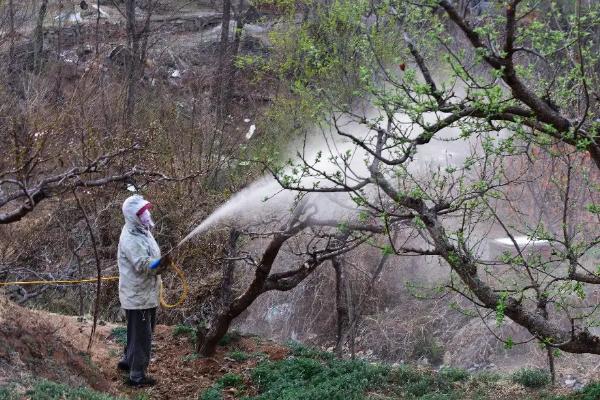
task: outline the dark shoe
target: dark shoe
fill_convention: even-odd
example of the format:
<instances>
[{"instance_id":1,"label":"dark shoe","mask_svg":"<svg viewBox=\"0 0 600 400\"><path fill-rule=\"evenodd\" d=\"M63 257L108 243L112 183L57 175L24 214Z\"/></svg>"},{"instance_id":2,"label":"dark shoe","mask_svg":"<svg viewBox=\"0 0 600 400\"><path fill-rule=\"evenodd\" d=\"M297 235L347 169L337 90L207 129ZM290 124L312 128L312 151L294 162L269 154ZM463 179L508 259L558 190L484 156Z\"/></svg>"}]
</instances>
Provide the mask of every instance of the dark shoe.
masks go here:
<instances>
[{"instance_id":1,"label":"dark shoe","mask_svg":"<svg viewBox=\"0 0 600 400\"><path fill-rule=\"evenodd\" d=\"M138 387L153 386L157 384L157 380L149 376L147 376L138 381L133 381L130 379L127 380L126 383L129 386L134 387Z\"/></svg>"},{"instance_id":2,"label":"dark shoe","mask_svg":"<svg viewBox=\"0 0 600 400\"><path fill-rule=\"evenodd\" d=\"M117 367L119 370L127 372L131 369L130 368L126 361L121 360L121 361L118 362Z\"/></svg>"}]
</instances>

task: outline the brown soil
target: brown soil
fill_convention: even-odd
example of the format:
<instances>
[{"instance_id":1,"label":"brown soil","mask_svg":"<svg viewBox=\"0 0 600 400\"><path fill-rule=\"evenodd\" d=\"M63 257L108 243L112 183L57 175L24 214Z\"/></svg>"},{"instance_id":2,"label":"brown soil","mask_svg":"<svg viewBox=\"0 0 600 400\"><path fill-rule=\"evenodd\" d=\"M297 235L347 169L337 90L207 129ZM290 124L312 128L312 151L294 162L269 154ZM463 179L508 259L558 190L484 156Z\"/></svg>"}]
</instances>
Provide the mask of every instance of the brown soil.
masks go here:
<instances>
[{"instance_id":1,"label":"brown soil","mask_svg":"<svg viewBox=\"0 0 600 400\"><path fill-rule=\"evenodd\" d=\"M189 338L184 336L174 337L170 326L158 325L155 332L153 356L148 373L160 381L156 387L141 389L132 389L124 384L125 374L117 370L116 366L123 348L112 335L112 329L118 325L106 324L97 326L91 353L86 352L92 324L90 320L27 309L16 305L0 296L0 386L9 382L23 382L30 378L43 378L73 386L88 386L100 391L131 398L138 395L143 389L151 399L198 399L198 393L207 388L226 373L238 373L247 377L260 358L255 356L241 362L228 357L229 351L238 350L251 354L262 354L272 360L284 359L289 352L286 347L255 337L243 337L225 347L220 347L212 358L197 358ZM234 397L225 393L225 400Z\"/></svg>"},{"instance_id":2,"label":"brown soil","mask_svg":"<svg viewBox=\"0 0 600 400\"><path fill-rule=\"evenodd\" d=\"M22 380L29 377L39 377L76 386L86 385L101 391L106 391L110 390L110 384L85 351L87 344L87 337L85 329L76 327L76 319L30 310L18 306L0 297L0 384L15 380ZM98 339L102 334L100 329L97 335ZM81 346L74 346L75 342Z\"/></svg>"}]
</instances>

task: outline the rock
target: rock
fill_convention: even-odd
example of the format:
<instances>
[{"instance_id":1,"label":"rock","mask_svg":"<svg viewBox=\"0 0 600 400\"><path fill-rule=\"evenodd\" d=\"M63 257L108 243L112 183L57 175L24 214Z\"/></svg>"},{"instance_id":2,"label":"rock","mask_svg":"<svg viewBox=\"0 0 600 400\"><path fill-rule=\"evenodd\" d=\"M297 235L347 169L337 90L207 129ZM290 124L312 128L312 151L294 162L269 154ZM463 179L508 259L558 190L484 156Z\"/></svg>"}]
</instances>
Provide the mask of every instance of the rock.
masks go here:
<instances>
[{"instance_id":1,"label":"rock","mask_svg":"<svg viewBox=\"0 0 600 400\"><path fill-rule=\"evenodd\" d=\"M572 388L577 382L577 380L575 379L566 379L565 382L565 386L569 388Z\"/></svg>"}]
</instances>

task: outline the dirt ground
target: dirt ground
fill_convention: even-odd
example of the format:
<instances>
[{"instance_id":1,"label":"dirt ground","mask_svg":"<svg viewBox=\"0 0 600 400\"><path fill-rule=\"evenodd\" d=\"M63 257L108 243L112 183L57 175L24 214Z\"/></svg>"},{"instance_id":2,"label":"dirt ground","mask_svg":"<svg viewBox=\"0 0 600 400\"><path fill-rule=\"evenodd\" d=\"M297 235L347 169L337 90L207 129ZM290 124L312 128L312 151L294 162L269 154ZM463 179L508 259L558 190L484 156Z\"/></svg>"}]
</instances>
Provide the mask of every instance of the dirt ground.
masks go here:
<instances>
[{"instance_id":1,"label":"dirt ground","mask_svg":"<svg viewBox=\"0 0 600 400\"><path fill-rule=\"evenodd\" d=\"M0 296L0 385L12 382L26 382L31 378L42 378L75 386L89 386L97 390L130 398L139 395L142 390L152 399L196 399L200 391L209 387L225 373L235 373L246 375L257 363L260 357L252 357L244 361L237 361L227 356L231 351L238 350L274 360L285 358L288 350L284 347L257 337L243 337L225 347L220 347L213 358L199 358L194 352L192 344L187 336L173 337L173 327L161 325L156 326L152 359L148 373L160 381L156 387L141 389L131 389L123 383L127 375L115 369L123 348L111 331L119 325L105 323L97 326L91 352L86 352L92 324L91 320L26 309L8 301Z\"/></svg>"}]
</instances>

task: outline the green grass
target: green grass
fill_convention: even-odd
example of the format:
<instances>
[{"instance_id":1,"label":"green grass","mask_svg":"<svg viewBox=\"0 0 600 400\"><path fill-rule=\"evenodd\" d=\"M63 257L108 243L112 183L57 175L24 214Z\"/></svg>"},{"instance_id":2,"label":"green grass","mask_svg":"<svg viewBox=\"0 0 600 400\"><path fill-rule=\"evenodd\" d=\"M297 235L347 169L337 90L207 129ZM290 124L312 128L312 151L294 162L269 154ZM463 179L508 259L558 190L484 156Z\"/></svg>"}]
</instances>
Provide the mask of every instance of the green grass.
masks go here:
<instances>
[{"instance_id":1,"label":"green grass","mask_svg":"<svg viewBox=\"0 0 600 400\"><path fill-rule=\"evenodd\" d=\"M242 394L245 389L244 378L240 374L229 373L222 376L214 385L203 392L199 396L199 400L223 400L222 391L226 388L237 388Z\"/></svg>"},{"instance_id":2,"label":"green grass","mask_svg":"<svg viewBox=\"0 0 600 400\"><path fill-rule=\"evenodd\" d=\"M111 333L111 337L118 343L122 345L126 345L127 343L127 328L123 326L119 326L112 329Z\"/></svg>"},{"instance_id":3,"label":"green grass","mask_svg":"<svg viewBox=\"0 0 600 400\"><path fill-rule=\"evenodd\" d=\"M7 385L9 386L0 387L0 400L17 400L19 397L16 392L14 385Z\"/></svg>"},{"instance_id":4,"label":"green grass","mask_svg":"<svg viewBox=\"0 0 600 400\"><path fill-rule=\"evenodd\" d=\"M240 350L236 350L229 352L226 356L238 362L242 362L252 358L252 355Z\"/></svg>"},{"instance_id":5,"label":"green grass","mask_svg":"<svg viewBox=\"0 0 600 400\"><path fill-rule=\"evenodd\" d=\"M238 375L226 375L199 396L199 400L223 400L223 389L230 387L239 389L234 398L242 400L367 400L371 399L440 400L459 400L467 397L479 400L494 400L495 392L489 390L491 386L508 382L513 376L506 377L494 372L482 372L472 375L460 368L445 367L436 372L429 369L422 369L407 365L397 367L358 360L338 360L330 353L291 342L289 358L277 361L261 360L246 379L258 392L252 396L244 393L244 378ZM531 399L542 400L589 400L600 394L600 384L570 397L552 397L551 391L535 389L528 394ZM543 387L546 377L543 371L524 370L514 375L519 382L534 388ZM238 351L229 354L239 354L240 358L246 357L246 353Z\"/></svg>"},{"instance_id":6,"label":"green grass","mask_svg":"<svg viewBox=\"0 0 600 400\"><path fill-rule=\"evenodd\" d=\"M197 333L196 329L193 327L188 325L178 324L173 327L172 332L172 336L175 337L186 336L191 339L194 340L196 339Z\"/></svg>"},{"instance_id":7,"label":"green grass","mask_svg":"<svg viewBox=\"0 0 600 400\"><path fill-rule=\"evenodd\" d=\"M551 383L551 378L549 373L543 370L539 369L523 368L518 370L513 373L511 378L513 382L518 383L526 387L531 388L541 388L546 386Z\"/></svg>"},{"instance_id":8,"label":"green grass","mask_svg":"<svg viewBox=\"0 0 600 400\"><path fill-rule=\"evenodd\" d=\"M41 380L34 383L32 388L26 392L27 398L33 400L120 400L118 398L89 389L85 388L74 388L66 385L44 380ZM0 390L0 399L11 399L22 398L8 392L4 393ZM1 397L5 395L8 397ZM16 397L9 397L13 395Z\"/></svg>"},{"instance_id":9,"label":"green grass","mask_svg":"<svg viewBox=\"0 0 600 400\"><path fill-rule=\"evenodd\" d=\"M449 367L445 367L440 369L439 374L442 378L448 381L453 382L465 381L469 378L469 374L465 369Z\"/></svg>"},{"instance_id":10,"label":"green grass","mask_svg":"<svg viewBox=\"0 0 600 400\"><path fill-rule=\"evenodd\" d=\"M329 399L334 400L353 400L366 399L365 394L367 390L379 387L386 384L389 372L389 367L378 365L373 365L360 361L322 360L322 354L315 352L316 359L299 356L284 360L274 362L266 361L259 364L252 373L252 381L259 389L259 395L247 399L260 400L290 400L294 399L313 400Z\"/></svg>"}]
</instances>

